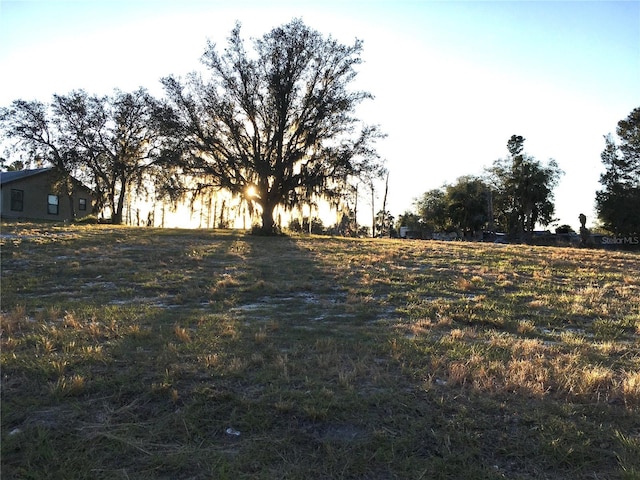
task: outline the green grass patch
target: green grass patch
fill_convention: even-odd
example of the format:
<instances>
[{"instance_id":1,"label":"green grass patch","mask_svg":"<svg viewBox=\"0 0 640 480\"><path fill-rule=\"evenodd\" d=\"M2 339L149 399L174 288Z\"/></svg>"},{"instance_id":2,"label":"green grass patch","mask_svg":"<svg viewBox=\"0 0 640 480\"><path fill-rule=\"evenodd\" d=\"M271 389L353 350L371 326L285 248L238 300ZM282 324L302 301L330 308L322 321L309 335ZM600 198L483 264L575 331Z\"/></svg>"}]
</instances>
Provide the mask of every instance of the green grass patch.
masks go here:
<instances>
[{"instance_id":1,"label":"green grass patch","mask_svg":"<svg viewBox=\"0 0 640 480\"><path fill-rule=\"evenodd\" d=\"M640 258L637 254L575 249L422 241L351 239L320 237L255 237L232 231L174 230L88 225L3 224L1 242L2 477L7 479L260 478L323 478L632 479L640 473L640 279Z\"/></svg>"}]
</instances>

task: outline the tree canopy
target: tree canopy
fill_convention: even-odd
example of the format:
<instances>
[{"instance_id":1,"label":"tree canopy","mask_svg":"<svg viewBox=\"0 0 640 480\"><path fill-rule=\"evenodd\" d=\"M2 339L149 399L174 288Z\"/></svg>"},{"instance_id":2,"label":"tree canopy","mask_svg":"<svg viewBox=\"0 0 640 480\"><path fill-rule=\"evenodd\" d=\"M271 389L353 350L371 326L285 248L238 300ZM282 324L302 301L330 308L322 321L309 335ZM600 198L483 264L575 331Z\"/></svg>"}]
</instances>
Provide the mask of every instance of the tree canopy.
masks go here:
<instances>
[{"instance_id":1,"label":"tree canopy","mask_svg":"<svg viewBox=\"0 0 640 480\"><path fill-rule=\"evenodd\" d=\"M492 230L496 229L509 232L513 237L528 241L536 223L547 225L553 221L554 206L553 201L553 189L562 173L554 160L549 160L548 165L543 165L532 157L524 153L524 136L514 135L506 142L510 156L495 161L484 177L466 176L459 177L454 184L445 184L442 188L429 190L415 201L416 215L407 212L400 217L399 226L410 226L424 232L456 231L462 235L474 234L486 229Z\"/></svg>"},{"instance_id":2,"label":"tree canopy","mask_svg":"<svg viewBox=\"0 0 640 480\"><path fill-rule=\"evenodd\" d=\"M489 219L489 188L482 179L470 176L464 176L459 178L455 184L446 186L445 198L447 203L447 207L448 215L452 225L456 230L467 233L479 232L487 226Z\"/></svg>"},{"instance_id":3,"label":"tree canopy","mask_svg":"<svg viewBox=\"0 0 640 480\"><path fill-rule=\"evenodd\" d=\"M65 95L54 95L52 103L48 106L40 102L15 100L10 107L0 110L0 122L7 136L16 140L15 148L27 153L29 158L53 165L59 173L62 182L70 188L69 178L74 175L94 188L98 201L98 209L105 204L110 209L113 223L122 223L123 205L130 188L145 186L145 181L154 182L162 172L159 162L167 143L157 118L161 118L162 106L143 89L130 93L116 90L112 96L102 96L90 95L81 89Z\"/></svg>"},{"instance_id":4,"label":"tree canopy","mask_svg":"<svg viewBox=\"0 0 640 480\"><path fill-rule=\"evenodd\" d=\"M70 214L75 217L75 210L72 198L73 187L70 176L72 171L77 163L77 156L73 147L68 140L52 120L49 106L41 102L35 101L16 100L8 107L0 108L0 126L6 137L14 140L13 149L26 154L27 161L16 161L11 164L24 168L34 163L40 166L48 164L54 166L57 176L55 183L56 193L66 193L70 200Z\"/></svg>"},{"instance_id":5,"label":"tree canopy","mask_svg":"<svg viewBox=\"0 0 640 480\"><path fill-rule=\"evenodd\" d=\"M481 231L487 226L489 219L489 187L482 179L472 176L463 176L458 178L454 184L445 184L441 188L429 190L414 202L419 220L419 227L411 225L414 229L430 233L448 231L456 231L463 235ZM405 214L401 220L409 227L411 222L415 220L412 216Z\"/></svg>"},{"instance_id":6,"label":"tree canopy","mask_svg":"<svg viewBox=\"0 0 640 480\"><path fill-rule=\"evenodd\" d=\"M361 61L362 42L356 40L352 46L344 45L309 28L300 20L294 20L253 41L252 52L247 49L238 23L230 35L226 49L221 54L214 43L209 43L202 58L209 77L192 74L184 81L171 76L162 80L173 112L171 123L182 149L172 158L171 164L178 174L172 186L176 189L224 188L261 208L263 232L272 233L276 228L273 212L276 206L295 207L315 196L334 199L342 194L351 180L369 174L381 174L382 164L372 144L381 136L377 127L364 125L355 117L355 108L364 100L372 98L370 93L348 89L357 74L355 68ZM197 185L187 183L189 178L199 178Z\"/></svg>"},{"instance_id":7,"label":"tree canopy","mask_svg":"<svg viewBox=\"0 0 640 480\"><path fill-rule=\"evenodd\" d=\"M507 158L496 160L487 171L489 181L493 186L492 198L492 207L496 226L508 232L513 236L523 240L529 240L536 224L548 225L553 221L555 208L553 190L557 184L562 173L555 160L551 159L544 165L531 156L524 153L524 146L525 138L514 134L507 143L507 148L510 154Z\"/></svg>"},{"instance_id":8,"label":"tree canopy","mask_svg":"<svg viewBox=\"0 0 640 480\"><path fill-rule=\"evenodd\" d=\"M446 229L448 225L447 206L444 189L433 189L426 192L416 200L414 204L423 230L429 232L442 231ZM404 215L409 221L412 217Z\"/></svg>"},{"instance_id":9,"label":"tree canopy","mask_svg":"<svg viewBox=\"0 0 640 480\"><path fill-rule=\"evenodd\" d=\"M600 220L605 228L615 234L640 234L640 107L633 110L626 119L620 121L617 126L616 133L620 140L618 145L612 135L605 136L605 147L601 155L602 162L605 168L600 177L600 182L604 188L596 193L596 209Z\"/></svg>"}]
</instances>

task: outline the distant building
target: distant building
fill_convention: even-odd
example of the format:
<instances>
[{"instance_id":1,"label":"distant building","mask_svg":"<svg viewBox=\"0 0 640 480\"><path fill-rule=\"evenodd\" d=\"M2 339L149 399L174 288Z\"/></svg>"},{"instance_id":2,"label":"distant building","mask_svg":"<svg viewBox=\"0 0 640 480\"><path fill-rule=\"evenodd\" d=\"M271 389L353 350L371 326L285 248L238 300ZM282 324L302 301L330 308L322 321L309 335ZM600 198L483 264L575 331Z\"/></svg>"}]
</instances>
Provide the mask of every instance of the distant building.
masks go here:
<instances>
[{"instance_id":1,"label":"distant building","mask_svg":"<svg viewBox=\"0 0 640 480\"><path fill-rule=\"evenodd\" d=\"M74 179L72 181L74 186L71 198L65 193L61 193L60 189L55 187L60 178L54 168L40 168L36 169L5 172L0 172L0 216L4 219L67 221L73 219L72 202L76 217L80 218L91 214L95 203L95 196L91 190Z\"/></svg>"}]
</instances>

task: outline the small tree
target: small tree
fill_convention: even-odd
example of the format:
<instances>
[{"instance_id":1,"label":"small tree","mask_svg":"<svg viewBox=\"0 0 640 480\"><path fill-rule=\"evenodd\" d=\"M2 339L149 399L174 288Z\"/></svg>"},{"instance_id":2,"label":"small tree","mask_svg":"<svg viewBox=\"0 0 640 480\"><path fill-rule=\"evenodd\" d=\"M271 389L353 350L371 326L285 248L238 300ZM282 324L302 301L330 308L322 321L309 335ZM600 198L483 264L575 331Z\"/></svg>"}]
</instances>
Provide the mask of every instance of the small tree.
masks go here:
<instances>
[{"instance_id":1,"label":"small tree","mask_svg":"<svg viewBox=\"0 0 640 480\"><path fill-rule=\"evenodd\" d=\"M394 223L394 217L387 210L381 210L376 213L375 219L375 229L377 236L382 237L386 237L393 236L392 228Z\"/></svg>"},{"instance_id":2,"label":"small tree","mask_svg":"<svg viewBox=\"0 0 640 480\"><path fill-rule=\"evenodd\" d=\"M172 76L163 80L174 114L171 122L184 147L180 156L173 159L177 172L201 179L209 185L226 189L235 195L244 196L251 190L251 198L261 209L263 233L275 232L274 209L278 206L293 208L315 196L333 198L341 195L350 179L376 170L380 163L372 144L380 135L377 127L363 126L354 115L356 105L371 97L370 93L348 90L356 75L355 67L360 63L361 41L345 46L309 28L300 20L293 21L275 29L253 42L253 53L246 50L238 24L231 34L226 50L221 55L214 44L209 43L202 59L211 76L207 80L192 74L185 84ZM187 189L191 186L183 183L182 187Z\"/></svg>"},{"instance_id":3,"label":"small tree","mask_svg":"<svg viewBox=\"0 0 640 480\"><path fill-rule=\"evenodd\" d=\"M567 224L565 224L558 226L555 230L556 234L574 234L575 232L571 226Z\"/></svg>"},{"instance_id":4,"label":"small tree","mask_svg":"<svg viewBox=\"0 0 640 480\"><path fill-rule=\"evenodd\" d=\"M616 234L640 234L640 107L633 110L625 120L621 120L618 124L616 132L621 142L617 145L612 135L605 136L605 147L601 155L602 161L606 171L600 175L600 180L604 188L596 193L596 208L600 221L607 230Z\"/></svg>"}]
</instances>

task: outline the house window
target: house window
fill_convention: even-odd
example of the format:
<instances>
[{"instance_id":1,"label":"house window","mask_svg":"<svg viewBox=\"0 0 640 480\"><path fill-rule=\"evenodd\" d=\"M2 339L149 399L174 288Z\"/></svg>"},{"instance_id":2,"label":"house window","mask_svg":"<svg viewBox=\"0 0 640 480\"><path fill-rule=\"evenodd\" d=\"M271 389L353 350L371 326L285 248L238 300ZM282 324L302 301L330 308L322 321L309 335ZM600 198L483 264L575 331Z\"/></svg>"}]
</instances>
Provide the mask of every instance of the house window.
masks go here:
<instances>
[{"instance_id":1,"label":"house window","mask_svg":"<svg viewBox=\"0 0 640 480\"><path fill-rule=\"evenodd\" d=\"M23 211L24 205L24 191L16 189L11 189L11 207L10 207L12 211Z\"/></svg>"},{"instance_id":2,"label":"house window","mask_svg":"<svg viewBox=\"0 0 640 480\"><path fill-rule=\"evenodd\" d=\"M87 200L84 198L80 198L79 201L79 211L86 211L87 209Z\"/></svg>"},{"instance_id":3,"label":"house window","mask_svg":"<svg viewBox=\"0 0 640 480\"><path fill-rule=\"evenodd\" d=\"M59 198L57 195L49 194L48 197L48 214L54 215L58 215L59 211Z\"/></svg>"}]
</instances>

